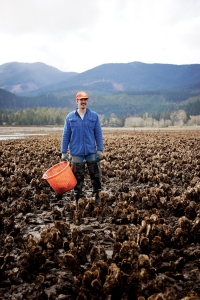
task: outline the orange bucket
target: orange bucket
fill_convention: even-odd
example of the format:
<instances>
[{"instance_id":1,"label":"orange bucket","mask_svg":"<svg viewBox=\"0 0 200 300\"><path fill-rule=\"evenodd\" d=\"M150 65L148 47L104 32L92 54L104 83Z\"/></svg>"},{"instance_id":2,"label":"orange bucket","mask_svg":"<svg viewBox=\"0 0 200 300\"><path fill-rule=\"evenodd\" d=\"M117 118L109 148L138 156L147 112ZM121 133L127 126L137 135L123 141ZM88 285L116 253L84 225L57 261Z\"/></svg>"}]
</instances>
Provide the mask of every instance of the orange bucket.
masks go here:
<instances>
[{"instance_id":1,"label":"orange bucket","mask_svg":"<svg viewBox=\"0 0 200 300\"><path fill-rule=\"evenodd\" d=\"M57 194L62 194L74 188L77 183L77 181L72 170L68 161L64 161L55 165L49 169L44 173L42 178L47 180L47 181L49 184Z\"/></svg>"}]
</instances>

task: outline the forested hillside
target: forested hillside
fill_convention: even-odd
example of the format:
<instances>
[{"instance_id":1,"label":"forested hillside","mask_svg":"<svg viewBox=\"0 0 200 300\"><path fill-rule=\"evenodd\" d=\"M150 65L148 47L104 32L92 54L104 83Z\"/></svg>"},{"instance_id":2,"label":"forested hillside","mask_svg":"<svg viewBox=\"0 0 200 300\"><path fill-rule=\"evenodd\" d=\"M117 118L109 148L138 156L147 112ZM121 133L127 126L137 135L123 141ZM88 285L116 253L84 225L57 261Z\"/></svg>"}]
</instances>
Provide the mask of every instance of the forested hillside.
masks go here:
<instances>
[{"instance_id":1,"label":"forested hillside","mask_svg":"<svg viewBox=\"0 0 200 300\"><path fill-rule=\"evenodd\" d=\"M0 88L0 102L1 124L7 123L12 124L22 124L21 118L25 124L38 123L36 113L41 117L41 123L59 124L63 122L64 115L61 114L63 108L70 111L76 108L75 94L81 90L86 90L89 95L89 100L88 107L98 113L102 118L102 123L106 125L113 121L117 126L125 123L125 118L138 116L143 118L146 115L151 116L155 121L169 118L173 124L172 112L183 110L187 117L183 120L188 120L190 116L196 116L200 115L200 65L181 65L147 64L135 62L126 64L105 64L79 74L75 73L64 73L54 68L41 63L29 64L11 63L0 66L0 83L4 82L7 87L17 88L18 83L21 89L28 81L29 87L33 82L37 83L32 92L12 93L10 91ZM62 116L56 120L45 114L45 109L51 115L49 108L53 109L57 109ZM49 81L53 84L46 85ZM31 113L34 118L31 118Z\"/></svg>"},{"instance_id":2,"label":"forested hillside","mask_svg":"<svg viewBox=\"0 0 200 300\"><path fill-rule=\"evenodd\" d=\"M73 103L71 105L70 102L74 102L69 96L58 97L57 95L53 94L45 94L37 96L32 97L28 97L18 96L10 92L0 89L0 108L3 109L11 109L16 110L29 108L44 107L51 107L56 108L63 107L69 107L73 106Z\"/></svg>"},{"instance_id":3,"label":"forested hillside","mask_svg":"<svg viewBox=\"0 0 200 300\"><path fill-rule=\"evenodd\" d=\"M134 115L147 112L153 114L162 112L168 110L173 110L181 108L185 110L189 114L196 115L200 114L200 93L196 92L196 96L194 91L186 90L187 91L179 90L173 91L154 91L138 92L134 91L130 92L117 92L108 94L108 93L89 91L90 98L89 101L89 107L94 110L103 115L109 115L114 112L119 117L122 115ZM14 94L1 89L0 90L0 109L7 109L18 110L23 109L41 107L66 108L69 110L75 109L76 105L75 99L75 95L71 92L59 95L55 94L44 94L32 97L27 97L17 96Z\"/></svg>"}]
</instances>

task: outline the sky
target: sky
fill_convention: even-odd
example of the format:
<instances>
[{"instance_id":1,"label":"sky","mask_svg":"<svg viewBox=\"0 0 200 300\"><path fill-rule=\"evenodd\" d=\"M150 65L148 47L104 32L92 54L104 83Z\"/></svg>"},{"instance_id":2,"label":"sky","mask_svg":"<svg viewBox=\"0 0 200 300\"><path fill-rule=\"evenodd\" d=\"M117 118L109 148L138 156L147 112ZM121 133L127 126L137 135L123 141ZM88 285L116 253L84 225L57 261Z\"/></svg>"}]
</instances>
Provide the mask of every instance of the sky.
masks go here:
<instances>
[{"instance_id":1,"label":"sky","mask_svg":"<svg viewBox=\"0 0 200 300\"><path fill-rule=\"evenodd\" d=\"M128 63L136 61L147 63L160 63L181 65L186 64L200 64L200 0L0 0L0 65L11 62L21 62L25 63L42 62L65 72L76 72L80 73L106 63Z\"/></svg>"}]
</instances>

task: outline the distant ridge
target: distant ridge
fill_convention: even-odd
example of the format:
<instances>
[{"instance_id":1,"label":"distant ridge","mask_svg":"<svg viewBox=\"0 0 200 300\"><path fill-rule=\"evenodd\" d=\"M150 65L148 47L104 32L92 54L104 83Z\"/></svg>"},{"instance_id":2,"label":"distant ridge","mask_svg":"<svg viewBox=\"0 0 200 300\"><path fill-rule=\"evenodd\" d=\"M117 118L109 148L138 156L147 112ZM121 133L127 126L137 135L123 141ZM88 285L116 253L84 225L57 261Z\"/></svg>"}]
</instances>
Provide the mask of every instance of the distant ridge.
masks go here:
<instances>
[{"instance_id":1,"label":"distant ridge","mask_svg":"<svg viewBox=\"0 0 200 300\"><path fill-rule=\"evenodd\" d=\"M0 66L0 87L4 89L14 93L18 93L36 90L44 86L46 86L64 81L77 74L78 73L72 72L63 72L59 70L54 67L52 67L40 62L32 63L23 63L13 62L11 63L7 63Z\"/></svg>"},{"instance_id":2,"label":"distant ridge","mask_svg":"<svg viewBox=\"0 0 200 300\"><path fill-rule=\"evenodd\" d=\"M199 112L200 90L200 64L183 65L165 64L148 64L140 62L120 63L111 63L98 66L82 73L70 72L63 72L55 68L42 63L22 63L15 62L5 64L0 66L0 109L21 109L37 107L66 107L70 110L76 108L75 95L79 90L84 90L88 92L90 96L90 108L96 110L99 114L106 115L114 112L117 116L130 114L134 115L142 113L152 113L181 108L186 107L189 113L191 102L193 107L193 113ZM5 91L12 92L6 95Z\"/></svg>"},{"instance_id":3,"label":"distant ridge","mask_svg":"<svg viewBox=\"0 0 200 300\"><path fill-rule=\"evenodd\" d=\"M81 73L71 72L64 72L40 62L36 63L24 63L12 62L0 66L0 87L4 89L17 94L21 94L25 93L27 95L51 92L60 92L77 89L101 90L109 92L118 91L145 90L168 89L184 87L194 85L198 85L200 82L200 64L183 65L163 64L148 64L140 62L120 63L110 63L101 65Z\"/></svg>"}]
</instances>

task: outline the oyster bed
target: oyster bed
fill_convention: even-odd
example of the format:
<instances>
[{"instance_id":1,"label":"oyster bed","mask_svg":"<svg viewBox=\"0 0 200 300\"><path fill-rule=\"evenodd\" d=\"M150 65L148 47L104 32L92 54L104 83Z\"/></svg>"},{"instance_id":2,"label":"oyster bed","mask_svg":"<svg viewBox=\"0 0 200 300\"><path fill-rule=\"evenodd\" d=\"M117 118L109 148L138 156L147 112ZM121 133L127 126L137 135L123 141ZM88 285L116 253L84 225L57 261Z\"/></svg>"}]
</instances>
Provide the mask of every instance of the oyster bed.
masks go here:
<instances>
[{"instance_id":1,"label":"oyster bed","mask_svg":"<svg viewBox=\"0 0 200 300\"><path fill-rule=\"evenodd\" d=\"M60 149L61 133L54 133L50 136L41 136L15 140L1 141L0 147L0 299L86 299L179 300L200 299L200 135L198 131L129 131L105 130L104 134L105 152L101 164L103 189L100 195L101 203L99 207L95 205L88 173L86 175L83 197L79 202L78 211L74 203L72 190L65 194L60 201L47 182L42 177L45 171L60 161Z\"/></svg>"}]
</instances>

